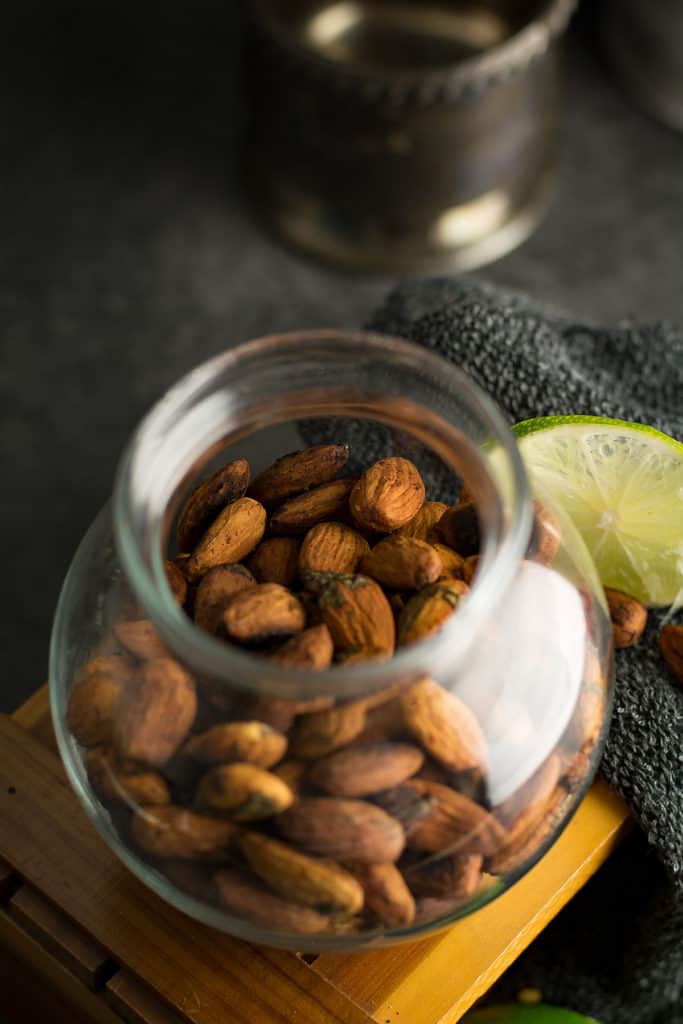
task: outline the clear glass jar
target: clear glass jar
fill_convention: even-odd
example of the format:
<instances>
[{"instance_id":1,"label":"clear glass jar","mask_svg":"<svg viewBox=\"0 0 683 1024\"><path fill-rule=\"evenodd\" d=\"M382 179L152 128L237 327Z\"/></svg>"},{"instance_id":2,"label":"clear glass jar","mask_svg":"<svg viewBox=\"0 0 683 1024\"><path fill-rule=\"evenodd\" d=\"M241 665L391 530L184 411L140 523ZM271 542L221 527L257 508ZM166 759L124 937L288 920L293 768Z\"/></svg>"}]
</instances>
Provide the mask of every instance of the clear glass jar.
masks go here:
<instances>
[{"instance_id":1,"label":"clear glass jar","mask_svg":"<svg viewBox=\"0 0 683 1024\"><path fill-rule=\"evenodd\" d=\"M90 527L68 572L56 615L51 650L52 709L60 750L75 789L98 830L129 868L157 893L194 917L245 939L293 949L350 950L412 938L470 913L508 888L537 861L562 831L594 774L608 715L611 687L610 629L601 588L586 548L568 520L532 500L513 436L495 405L463 374L427 350L377 335L318 331L260 339L230 351L197 368L165 395L139 426L119 466L112 502ZM439 631L384 660L336 664L321 673L289 668L199 630L174 598L165 570L178 511L199 480L229 460L245 455L258 473L278 457L311 441L349 441L352 473L389 454L411 458L425 479L428 499L454 503L463 479L476 504L480 535L478 568L470 589ZM269 777L289 789L294 816L270 811L236 824L226 809L198 801L198 789L221 755L188 756L187 744L219 723L265 720L274 728L280 751L261 763ZM320 763L301 742L301 732L329 728L330 714L357 722L323 751L345 752L344 799L321 784ZM375 793L367 759L356 773L354 756L369 747L414 758L403 782ZM121 722L134 717L138 744L120 752ZM298 702L282 724L270 712L285 702ZM144 621L149 625L127 630L120 623ZM556 540L546 547L543 522Z\"/></svg>"}]
</instances>

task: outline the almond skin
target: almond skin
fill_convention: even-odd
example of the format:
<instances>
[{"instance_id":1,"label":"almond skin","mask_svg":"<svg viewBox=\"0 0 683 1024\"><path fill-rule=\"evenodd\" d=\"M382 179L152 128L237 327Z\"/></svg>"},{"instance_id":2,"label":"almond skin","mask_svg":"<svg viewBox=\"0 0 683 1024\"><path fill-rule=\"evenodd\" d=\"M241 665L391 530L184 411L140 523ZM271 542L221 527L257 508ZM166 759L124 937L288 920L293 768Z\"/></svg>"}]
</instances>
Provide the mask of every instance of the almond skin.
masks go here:
<instances>
[{"instance_id":1,"label":"almond skin","mask_svg":"<svg viewBox=\"0 0 683 1024\"><path fill-rule=\"evenodd\" d=\"M277 818L276 825L281 834L287 839L317 855L337 859L351 859L371 863L395 862L401 854L404 846L404 833L400 824L379 807L365 801L327 797L301 797L291 808Z\"/></svg>"},{"instance_id":2,"label":"almond skin","mask_svg":"<svg viewBox=\"0 0 683 1024\"><path fill-rule=\"evenodd\" d=\"M133 817L131 828L132 838L136 845L152 856L160 857L219 860L224 858L226 850L232 845L239 833L237 826L227 821L198 814L180 806L150 806L137 811Z\"/></svg>"},{"instance_id":3,"label":"almond skin","mask_svg":"<svg viewBox=\"0 0 683 1024\"><path fill-rule=\"evenodd\" d=\"M401 697L404 717L407 728L430 754L449 771L458 772L474 769L483 771L486 761L486 743L477 719L464 703L433 680L424 678L412 687Z\"/></svg>"},{"instance_id":4,"label":"almond skin","mask_svg":"<svg viewBox=\"0 0 683 1024\"><path fill-rule=\"evenodd\" d=\"M537 499L533 499L534 517L532 536L526 558L543 565L549 565L558 553L562 541L560 520L554 512L546 505Z\"/></svg>"},{"instance_id":5,"label":"almond skin","mask_svg":"<svg viewBox=\"0 0 683 1024\"><path fill-rule=\"evenodd\" d=\"M219 469L196 488L186 502L180 515L176 533L177 548L181 551L192 551L206 531L224 507L243 497L248 487L250 472L248 461L244 459L238 459Z\"/></svg>"},{"instance_id":6,"label":"almond skin","mask_svg":"<svg viewBox=\"0 0 683 1024\"><path fill-rule=\"evenodd\" d=\"M291 537L274 537L262 541L249 558L248 567L258 582L264 583L271 582L280 584L288 588L293 587L297 581L300 545L298 539Z\"/></svg>"},{"instance_id":7,"label":"almond skin","mask_svg":"<svg viewBox=\"0 0 683 1024\"><path fill-rule=\"evenodd\" d=\"M450 855L430 861L423 865L418 864L405 871L405 878L412 892L419 897L450 898L460 900L471 898L477 891L480 886L483 855L474 853L465 855Z\"/></svg>"},{"instance_id":8,"label":"almond skin","mask_svg":"<svg viewBox=\"0 0 683 1024\"><path fill-rule=\"evenodd\" d=\"M471 585L477 573L479 564L480 556L476 555L467 557L464 561L463 566L462 577L467 584Z\"/></svg>"},{"instance_id":9,"label":"almond skin","mask_svg":"<svg viewBox=\"0 0 683 1024\"><path fill-rule=\"evenodd\" d=\"M496 817L509 829L511 836L520 823L523 829L526 823L533 821L538 814L542 812L560 780L562 765L560 756L552 753L528 781L502 803L495 808Z\"/></svg>"},{"instance_id":10,"label":"almond skin","mask_svg":"<svg viewBox=\"0 0 683 1024\"><path fill-rule=\"evenodd\" d=\"M164 564L165 572L169 585L177 602L183 606L187 597L188 588L186 579L179 567L174 562L166 560Z\"/></svg>"},{"instance_id":11,"label":"almond skin","mask_svg":"<svg viewBox=\"0 0 683 1024\"><path fill-rule=\"evenodd\" d=\"M317 860L302 853L285 843L258 833L252 832L244 835L240 841L240 848L252 871L266 882L269 887L283 897L327 913L338 912L351 915L359 912L363 905L364 896L362 887L349 873L333 862Z\"/></svg>"},{"instance_id":12,"label":"almond skin","mask_svg":"<svg viewBox=\"0 0 683 1024\"><path fill-rule=\"evenodd\" d=\"M418 771L424 760L424 755L417 747L399 743L384 743L361 747L357 746L334 753L314 764L309 774L309 781L319 788L334 796L362 797L400 784Z\"/></svg>"},{"instance_id":13,"label":"almond skin","mask_svg":"<svg viewBox=\"0 0 683 1024\"><path fill-rule=\"evenodd\" d=\"M322 671L328 668L331 663L334 649L331 636L326 625L321 624L305 630L287 642L272 656L272 660L286 667L306 669L312 671Z\"/></svg>"},{"instance_id":14,"label":"almond skin","mask_svg":"<svg viewBox=\"0 0 683 1024\"><path fill-rule=\"evenodd\" d=\"M321 613L337 649L373 650L384 655L393 653L395 642L395 625L391 608L383 591L375 581L361 575L351 576L339 576L329 573L313 573L306 576L306 585L318 594L318 602Z\"/></svg>"},{"instance_id":15,"label":"almond skin","mask_svg":"<svg viewBox=\"0 0 683 1024\"><path fill-rule=\"evenodd\" d=\"M215 634L223 627L223 614L229 603L236 594L255 585L256 581L251 572L240 564L226 564L209 569L201 578L194 597L193 616L195 625L209 634Z\"/></svg>"},{"instance_id":16,"label":"almond skin","mask_svg":"<svg viewBox=\"0 0 683 1024\"><path fill-rule=\"evenodd\" d=\"M233 869L221 869L214 877L214 884L221 902L233 913L246 918L271 930L302 934L312 934L328 930L329 920L313 908L292 902L277 896L265 888L263 883L256 877Z\"/></svg>"},{"instance_id":17,"label":"almond skin","mask_svg":"<svg viewBox=\"0 0 683 1024\"><path fill-rule=\"evenodd\" d=\"M462 598L470 590L463 581L450 579L446 582L432 584L419 591L411 598L400 613L398 623L398 643L404 646L420 641L438 631L456 610Z\"/></svg>"},{"instance_id":18,"label":"almond skin","mask_svg":"<svg viewBox=\"0 0 683 1024\"><path fill-rule=\"evenodd\" d=\"M426 501L416 515L405 525L396 531L397 535L404 536L426 541L431 536L432 531L448 508L445 503L439 502Z\"/></svg>"},{"instance_id":19,"label":"almond skin","mask_svg":"<svg viewBox=\"0 0 683 1024\"><path fill-rule=\"evenodd\" d=\"M442 567L442 574L453 579L465 579L465 559L452 549L444 544L434 542L431 546L437 553L441 559ZM465 582L470 582L466 579Z\"/></svg>"},{"instance_id":20,"label":"almond skin","mask_svg":"<svg viewBox=\"0 0 683 1024\"><path fill-rule=\"evenodd\" d=\"M615 648L619 649L633 646L641 637L647 624L647 610L641 602L625 593L611 588L606 587L605 592L611 619L613 640Z\"/></svg>"},{"instance_id":21,"label":"almond skin","mask_svg":"<svg viewBox=\"0 0 683 1024\"><path fill-rule=\"evenodd\" d=\"M149 660L168 657L170 652L162 640L153 624L148 620L137 620L117 623L111 628L117 640L127 652L140 660Z\"/></svg>"},{"instance_id":22,"label":"almond skin","mask_svg":"<svg viewBox=\"0 0 683 1024\"><path fill-rule=\"evenodd\" d=\"M432 809L413 826L407 839L408 847L425 852L456 853L462 855L473 853L489 854L497 849L505 839L505 831L492 815L478 804L449 787L425 780L410 779L401 787L413 791L422 797L429 797L433 802Z\"/></svg>"},{"instance_id":23,"label":"almond skin","mask_svg":"<svg viewBox=\"0 0 683 1024\"><path fill-rule=\"evenodd\" d=\"M169 658L159 658L144 664L135 687L127 688L118 706L114 731L114 744L119 758L154 766L161 766L174 755L187 735L196 715L197 701L193 680L179 663Z\"/></svg>"},{"instance_id":24,"label":"almond skin","mask_svg":"<svg viewBox=\"0 0 683 1024\"><path fill-rule=\"evenodd\" d=\"M72 734L83 746L90 747L113 742L114 725L124 685L123 677L116 674L103 670L91 670L73 686L69 698L67 713L67 725ZM130 678L132 674L129 670L126 678Z\"/></svg>"},{"instance_id":25,"label":"almond skin","mask_svg":"<svg viewBox=\"0 0 683 1024\"><path fill-rule=\"evenodd\" d=\"M377 864L369 864L357 861L349 861L343 865L359 882L363 887L365 898L365 906L380 922L388 927L405 927L413 922L415 915L415 901L401 873L393 863Z\"/></svg>"},{"instance_id":26,"label":"almond skin","mask_svg":"<svg viewBox=\"0 0 683 1024\"><path fill-rule=\"evenodd\" d=\"M366 746L404 737L407 731L401 701L398 696L375 707L370 706L365 702L366 717L363 729L352 742L354 747L359 746Z\"/></svg>"},{"instance_id":27,"label":"almond skin","mask_svg":"<svg viewBox=\"0 0 683 1024\"><path fill-rule=\"evenodd\" d=\"M480 531L479 520L475 504L471 502L462 502L450 508L443 515L436 528L437 539L451 548L465 558L469 556L479 554L480 544Z\"/></svg>"},{"instance_id":28,"label":"almond skin","mask_svg":"<svg viewBox=\"0 0 683 1024\"><path fill-rule=\"evenodd\" d=\"M286 810L294 801L294 794L284 781L275 775L251 764L233 763L212 768L201 780L196 795L196 806L211 813L225 815L235 821L245 822L265 819Z\"/></svg>"},{"instance_id":29,"label":"almond skin","mask_svg":"<svg viewBox=\"0 0 683 1024\"><path fill-rule=\"evenodd\" d=\"M667 625L661 630L659 638L659 646L661 655L678 683L683 683L683 625Z\"/></svg>"},{"instance_id":30,"label":"almond skin","mask_svg":"<svg viewBox=\"0 0 683 1024\"><path fill-rule=\"evenodd\" d=\"M194 581L215 566L239 562L254 550L261 540L266 527L266 511L262 505L250 498L243 497L225 507L211 525L198 543L186 565L186 573L189 580Z\"/></svg>"},{"instance_id":31,"label":"almond skin","mask_svg":"<svg viewBox=\"0 0 683 1024\"><path fill-rule=\"evenodd\" d=\"M543 814L536 817L526 830L517 830L509 835L507 841L501 844L498 850L486 859L485 868L488 873L494 875L501 875L510 873L532 858L554 832L558 821L562 814L567 800L567 792L562 786L558 786L545 806Z\"/></svg>"},{"instance_id":32,"label":"almond skin","mask_svg":"<svg viewBox=\"0 0 683 1024\"><path fill-rule=\"evenodd\" d=\"M365 724L367 713L363 701L354 701L326 710L306 715L299 720L290 742L290 754L295 757L309 760L325 756L351 742L362 730Z\"/></svg>"},{"instance_id":33,"label":"almond skin","mask_svg":"<svg viewBox=\"0 0 683 1024\"><path fill-rule=\"evenodd\" d=\"M348 496L355 482L353 479L342 479L324 484L287 501L272 514L270 521L270 530L276 534L305 534L314 526L326 520L334 520L344 513L348 506Z\"/></svg>"},{"instance_id":34,"label":"almond skin","mask_svg":"<svg viewBox=\"0 0 683 1024\"><path fill-rule=\"evenodd\" d=\"M265 583L256 585L240 592L229 603L223 615L223 624L228 637L240 643L260 643L271 638L290 635L301 631L305 627L306 619L303 607L294 595L283 586L273 583Z\"/></svg>"},{"instance_id":35,"label":"almond skin","mask_svg":"<svg viewBox=\"0 0 683 1024\"><path fill-rule=\"evenodd\" d=\"M155 771L142 769L124 769L117 765L116 759L111 751L98 747L88 752L85 759L88 776L93 787L102 798L111 801L124 802L137 806L170 804L171 796L169 787L162 775Z\"/></svg>"},{"instance_id":36,"label":"almond skin","mask_svg":"<svg viewBox=\"0 0 683 1024\"><path fill-rule=\"evenodd\" d=\"M235 721L216 724L201 734L194 736L187 741L181 751L182 755L190 758L202 765L223 764L237 762L246 762L262 768L268 768L275 764L284 756L287 746L287 738L260 721Z\"/></svg>"},{"instance_id":37,"label":"almond skin","mask_svg":"<svg viewBox=\"0 0 683 1024\"><path fill-rule=\"evenodd\" d=\"M331 572L339 574L354 574L361 560L370 550L368 542L354 529L341 523L333 522L324 522L311 528L304 539L299 556L299 568L302 574L308 572Z\"/></svg>"},{"instance_id":38,"label":"almond skin","mask_svg":"<svg viewBox=\"0 0 683 1024\"><path fill-rule=\"evenodd\" d=\"M363 558L360 568L362 573L373 578L383 586L401 590L420 589L437 580L443 571L443 565L439 554L432 546L421 540L415 538L402 536L391 536L381 541Z\"/></svg>"},{"instance_id":39,"label":"almond skin","mask_svg":"<svg viewBox=\"0 0 683 1024\"><path fill-rule=\"evenodd\" d=\"M352 490L349 503L354 520L363 528L380 532L392 532L410 523L424 504L425 488L421 477L413 462L396 456L378 461L364 472Z\"/></svg>"},{"instance_id":40,"label":"almond skin","mask_svg":"<svg viewBox=\"0 0 683 1024\"><path fill-rule=\"evenodd\" d=\"M349 456L348 444L332 444L316 446L281 457L270 467L255 478L249 490L250 495L267 506L277 505L287 498L329 481L344 468Z\"/></svg>"}]
</instances>

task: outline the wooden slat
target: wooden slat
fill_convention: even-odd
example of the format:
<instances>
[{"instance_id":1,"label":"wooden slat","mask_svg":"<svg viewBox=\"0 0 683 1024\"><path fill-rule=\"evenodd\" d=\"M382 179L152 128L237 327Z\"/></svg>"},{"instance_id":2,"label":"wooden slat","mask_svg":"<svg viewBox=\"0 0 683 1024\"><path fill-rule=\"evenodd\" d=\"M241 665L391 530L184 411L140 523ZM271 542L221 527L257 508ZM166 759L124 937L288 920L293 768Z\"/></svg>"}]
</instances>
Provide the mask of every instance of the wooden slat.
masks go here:
<instances>
[{"instance_id":1,"label":"wooden slat","mask_svg":"<svg viewBox=\"0 0 683 1024\"><path fill-rule=\"evenodd\" d=\"M122 866L88 822L67 782L58 759L12 720L0 715L0 830L2 854L16 871L105 948L117 963L128 968L171 1004L182 1018L197 1024L281 1024L297 1022L309 1024L368 1024L368 1017L320 979L310 987L307 980L314 977L311 968L291 954L279 969L260 948L242 943L195 923L155 896Z\"/></svg>"},{"instance_id":2,"label":"wooden slat","mask_svg":"<svg viewBox=\"0 0 683 1024\"><path fill-rule=\"evenodd\" d=\"M114 970L114 966L103 947L70 921L60 910L49 903L39 894L27 886L22 886L11 899L8 908L8 913L49 952L89 988L94 991L101 987Z\"/></svg>"},{"instance_id":3,"label":"wooden slat","mask_svg":"<svg viewBox=\"0 0 683 1024\"><path fill-rule=\"evenodd\" d=\"M116 973L108 982L105 991L105 999L127 1024L182 1024L181 1018L165 1005L151 989L142 983L126 969Z\"/></svg>"},{"instance_id":4,"label":"wooden slat","mask_svg":"<svg viewBox=\"0 0 683 1024\"><path fill-rule=\"evenodd\" d=\"M514 886L483 909L433 937L414 944L354 955L322 954L312 963L312 969L345 993L379 1023L408 1021L412 1024L453 1024L483 995L606 859L630 823L627 807L601 780L593 787L565 832L538 865Z\"/></svg>"},{"instance_id":5,"label":"wooden slat","mask_svg":"<svg viewBox=\"0 0 683 1024\"><path fill-rule=\"evenodd\" d=\"M67 1024L122 1024L121 1018L107 1006L102 996L91 992L29 935L5 911L0 911L0 1012L3 1024L51 1024L58 1021Z\"/></svg>"},{"instance_id":6,"label":"wooden slat","mask_svg":"<svg viewBox=\"0 0 683 1024\"><path fill-rule=\"evenodd\" d=\"M48 683L40 688L12 714L13 720L29 731L49 749L56 752L57 746L51 717L49 691Z\"/></svg>"},{"instance_id":7,"label":"wooden slat","mask_svg":"<svg viewBox=\"0 0 683 1024\"><path fill-rule=\"evenodd\" d=\"M6 902L11 896L18 886L19 882L18 878L9 864L0 857L0 904Z\"/></svg>"}]
</instances>

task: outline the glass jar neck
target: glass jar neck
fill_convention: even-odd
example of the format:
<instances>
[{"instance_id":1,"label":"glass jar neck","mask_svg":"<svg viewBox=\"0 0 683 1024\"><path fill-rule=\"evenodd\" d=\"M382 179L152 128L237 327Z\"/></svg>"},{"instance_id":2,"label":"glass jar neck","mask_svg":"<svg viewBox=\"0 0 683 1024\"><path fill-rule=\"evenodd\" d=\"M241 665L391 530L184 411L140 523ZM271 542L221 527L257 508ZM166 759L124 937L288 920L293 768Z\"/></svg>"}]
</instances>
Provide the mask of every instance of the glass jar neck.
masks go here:
<instances>
[{"instance_id":1,"label":"glass jar neck","mask_svg":"<svg viewBox=\"0 0 683 1024\"><path fill-rule=\"evenodd\" d=\"M132 439L119 465L114 494L114 532L124 571L144 609L181 660L202 676L238 683L244 689L302 698L333 692L340 697L353 697L419 675L438 675L441 664L452 667L466 655L488 617L504 597L529 541L532 517L526 478L513 436L496 406L461 372L433 353L401 340L371 334L318 331L273 336L248 343L204 363L171 389L147 415ZM422 452L437 481L465 476L476 497L482 535L480 566L473 590L440 632L429 640L398 650L390 661L335 667L324 675L280 668L263 658L219 641L195 628L176 603L165 578L164 559L173 519L188 485L221 453L239 449L264 430L287 432L286 423L316 421L331 437L349 436L358 455L387 440L395 449L380 454L410 454L413 445Z\"/></svg>"}]
</instances>

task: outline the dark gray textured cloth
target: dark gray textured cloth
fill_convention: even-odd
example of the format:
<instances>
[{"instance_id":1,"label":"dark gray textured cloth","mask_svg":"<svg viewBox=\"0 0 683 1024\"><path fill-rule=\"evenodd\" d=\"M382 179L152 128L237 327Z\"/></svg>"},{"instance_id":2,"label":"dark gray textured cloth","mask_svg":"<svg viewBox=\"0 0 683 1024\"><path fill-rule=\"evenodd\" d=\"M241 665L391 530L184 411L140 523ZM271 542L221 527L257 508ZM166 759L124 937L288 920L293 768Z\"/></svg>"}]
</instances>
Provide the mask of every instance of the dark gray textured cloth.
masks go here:
<instances>
[{"instance_id":1,"label":"dark gray textured cloth","mask_svg":"<svg viewBox=\"0 0 683 1024\"><path fill-rule=\"evenodd\" d=\"M523 984L540 986L546 1000L591 1014L606 1024L671 1024L683 1020L683 692L675 686L658 654L656 640L661 615L652 615L648 631L638 647L616 653L616 701L601 772L628 802L642 833L627 844L507 974L492 998L513 995ZM405 337L434 350L465 370L498 401L512 421L552 414L598 414L650 423L683 441L683 331L669 323L638 325L626 322L610 329L577 322L522 297L471 279L424 279L404 284L392 294L371 325L374 330Z\"/></svg>"}]
</instances>

